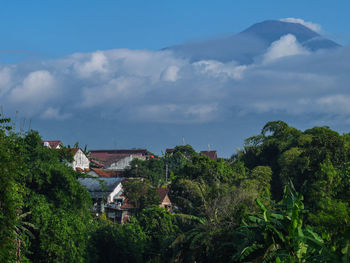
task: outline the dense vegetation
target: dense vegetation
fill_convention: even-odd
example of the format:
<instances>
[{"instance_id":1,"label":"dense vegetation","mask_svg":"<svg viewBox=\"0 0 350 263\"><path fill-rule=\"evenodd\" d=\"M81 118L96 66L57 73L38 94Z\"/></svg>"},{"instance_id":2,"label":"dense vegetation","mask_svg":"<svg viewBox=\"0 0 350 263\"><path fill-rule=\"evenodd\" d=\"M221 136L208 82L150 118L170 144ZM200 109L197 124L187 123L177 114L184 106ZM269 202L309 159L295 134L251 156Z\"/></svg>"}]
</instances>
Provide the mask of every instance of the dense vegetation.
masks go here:
<instances>
[{"instance_id":1,"label":"dense vegetation","mask_svg":"<svg viewBox=\"0 0 350 263\"><path fill-rule=\"evenodd\" d=\"M190 145L177 146L173 152L145 161L135 159L127 173L128 177L144 178L141 180L128 180L125 187L127 197L139 209L131 221L123 225L113 224L103 215L97 218L90 215L91 198L77 180L81 175L65 164L73 158L67 148L60 151L42 148L40 135L33 130L23 134L14 132L8 119L2 118L0 130L0 262L350 262L350 134L341 135L327 127L316 127L303 131L294 128L281 121L267 123L263 128L261 134L247 139L244 148L229 159L210 160L206 156L196 153ZM174 205L173 213L159 207L155 187L170 187L170 197Z\"/></svg>"}]
</instances>

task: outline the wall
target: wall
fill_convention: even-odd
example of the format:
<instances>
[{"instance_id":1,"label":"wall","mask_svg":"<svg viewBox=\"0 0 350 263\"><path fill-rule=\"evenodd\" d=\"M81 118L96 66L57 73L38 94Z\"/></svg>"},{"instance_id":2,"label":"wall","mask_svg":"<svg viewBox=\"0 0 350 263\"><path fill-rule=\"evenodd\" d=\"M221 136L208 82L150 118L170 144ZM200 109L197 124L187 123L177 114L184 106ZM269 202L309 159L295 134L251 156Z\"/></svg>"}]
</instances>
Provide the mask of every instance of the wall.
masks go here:
<instances>
[{"instance_id":1,"label":"wall","mask_svg":"<svg viewBox=\"0 0 350 263\"><path fill-rule=\"evenodd\" d=\"M138 156L131 155L127 156L114 163L113 163L106 169L117 170L125 170L125 169L130 167L130 162L135 158L141 159L145 159L145 157L143 156Z\"/></svg>"},{"instance_id":2,"label":"wall","mask_svg":"<svg viewBox=\"0 0 350 263\"><path fill-rule=\"evenodd\" d=\"M72 164L72 167L75 171L77 167L84 170L89 168L89 163L90 163L88 159L84 153L79 149L74 156L74 160Z\"/></svg>"}]
</instances>

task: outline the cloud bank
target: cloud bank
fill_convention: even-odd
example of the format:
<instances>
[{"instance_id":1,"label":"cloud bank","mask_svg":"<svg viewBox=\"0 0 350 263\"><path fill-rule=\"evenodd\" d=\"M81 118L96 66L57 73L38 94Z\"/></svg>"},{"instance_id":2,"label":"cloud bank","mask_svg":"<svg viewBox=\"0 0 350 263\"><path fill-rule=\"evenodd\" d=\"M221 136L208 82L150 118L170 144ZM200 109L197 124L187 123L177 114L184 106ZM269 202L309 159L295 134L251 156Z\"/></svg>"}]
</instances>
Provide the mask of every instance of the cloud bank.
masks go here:
<instances>
[{"instance_id":1,"label":"cloud bank","mask_svg":"<svg viewBox=\"0 0 350 263\"><path fill-rule=\"evenodd\" d=\"M284 19L280 19L280 21L294 23L298 23L305 26L306 27L318 33L322 31L322 29L321 25L310 22L307 22L302 19L298 18L282 18Z\"/></svg>"},{"instance_id":2,"label":"cloud bank","mask_svg":"<svg viewBox=\"0 0 350 263\"><path fill-rule=\"evenodd\" d=\"M350 61L350 47L312 53L302 48L293 35L285 35L275 42L262 54L254 59L254 63L246 65L231 61L225 63L213 60L204 60L193 62L166 50L156 51L121 49L72 54L63 58L29 64L4 65L0 66L0 103L6 110L18 110L28 117L36 117L46 120L51 119L59 121L73 119L78 115L95 113L95 116L107 116L112 119L135 122L180 123L208 123L218 120L227 120L234 114L257 114L273 112L279 112L295 116L301 116L307 114L317 114L318 118L336 118L341 121L350 122L350 90L348 90Z\"/></svg>"}]
</instances>

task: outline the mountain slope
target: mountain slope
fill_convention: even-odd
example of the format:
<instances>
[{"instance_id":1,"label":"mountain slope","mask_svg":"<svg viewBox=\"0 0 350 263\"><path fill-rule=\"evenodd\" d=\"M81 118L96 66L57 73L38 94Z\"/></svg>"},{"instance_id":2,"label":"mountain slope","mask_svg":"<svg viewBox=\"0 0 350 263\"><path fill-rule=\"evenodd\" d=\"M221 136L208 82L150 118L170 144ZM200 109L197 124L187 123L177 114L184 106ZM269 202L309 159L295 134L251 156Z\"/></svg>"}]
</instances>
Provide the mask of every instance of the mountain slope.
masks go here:
<instances>
[{"instance_id":1,"label":"mountain slope","mask_svg":"<svg viewBox=\"0 0 350 263\"><path fill-rule=\"evenodd\" d=\"M255 57L263 54L272 43L278 40L284 35L293 34L301 45L311 51L316 51L320 49L330 49L340 47L337 43L323 37L317 33L300 24L273 20L269 20L255 24L243 31L235 35L225 38L218 39L200 42L190 43L170 47L165 49L171 50L176 54L182 57L188 58L193 61L204 60L217 60L223 62L231 61L234 60L241 64L249 64L253 62Z\"/></svg>"}]
</instances>

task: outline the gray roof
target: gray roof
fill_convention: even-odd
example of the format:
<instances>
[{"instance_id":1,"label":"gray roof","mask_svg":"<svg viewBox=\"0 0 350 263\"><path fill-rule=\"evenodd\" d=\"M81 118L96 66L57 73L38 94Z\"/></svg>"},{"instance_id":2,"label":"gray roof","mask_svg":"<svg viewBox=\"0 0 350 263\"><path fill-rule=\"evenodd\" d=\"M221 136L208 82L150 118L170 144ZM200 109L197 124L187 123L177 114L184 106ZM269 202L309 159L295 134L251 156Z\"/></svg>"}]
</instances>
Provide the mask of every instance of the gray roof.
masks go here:
<instances>
[{"instance_id":1,"label":"gray roof","mask_svg":"<svg viewBox=\"0 0 350 263\"><path fill-rule=\"evenodd\" d=\"M112 192L122 181L124 178L119 177L115 178L106 178L99 177L95 178L79 178L78 181L79 181L81 185L85 186L87 190L91 193L93 197L96 193L99 197L100 193L105 193L104 194Z\"/></svg>"}]
</instances>

